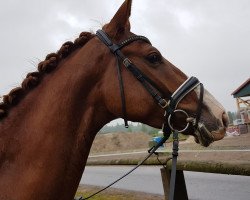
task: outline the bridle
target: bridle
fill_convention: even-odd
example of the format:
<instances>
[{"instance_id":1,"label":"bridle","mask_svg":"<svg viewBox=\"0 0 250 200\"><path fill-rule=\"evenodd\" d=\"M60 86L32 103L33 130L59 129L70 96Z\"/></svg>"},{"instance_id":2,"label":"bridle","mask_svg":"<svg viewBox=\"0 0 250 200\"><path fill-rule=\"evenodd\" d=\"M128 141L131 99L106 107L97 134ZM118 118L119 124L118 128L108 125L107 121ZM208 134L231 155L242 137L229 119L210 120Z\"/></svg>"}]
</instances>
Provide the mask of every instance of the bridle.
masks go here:
<instances>
[{"instance_id":1,"label":"bridle","mask_svg":"<svg viewBox=\"0 0 250 200\"><path fill-rule=\"evenodd\" d=\"M122 107L123 118L125 123L125 127L128 127L126 107L125 97L124 92L124 86L122 77L121 73L121 69L120 60L123 64L143 86L161 108L165 110L165 122L163 125L163 132L166 134L170 134L172 131L185 132L191 123L195 129L199 128L199 123L201 115L202 109L204 90L203 84L195 77L191 77L186 80L172 95L165 98L162 95L163 93L156 83L147 76L128 58L121 52L122 48L134 42L139 40L151 44L147 37L134 35L123 41L119 45L112 42L107 34L102 30L98 30L96 34L99 39L106 45L115 56L117 61L117 68L121 99ZM185 96L198 87L200 85L200 92L196 114L195 118L190 117L185 110L176 109L179 103ZM180 130L176 130L171 122L171 118L177 111L185 115L187 119L187 123L184 129Z\"/></svg>"},{"instance_id":2,"label":"bridle","mask_svg":"<svg viewBox=\"0 0 250 200\"><path fill-rule=\"evenodd\" d=\"M149 44L151 44L147 37L134 35L135 36L130 37L119 44L116 44L112 42L107 34L102 30L98 30L96 34L99 39L105 44L116 57L118 77L119 82L123 116L125 124L125 127L128 127L126 108L123 79L122 79L120 59L124 65L143 86L146 90L153 98L156 103L163 109L166 111L164 115L165 119L162 130L165 136L154 146L148 151L149 154L131 170L106 187L91 195L86 198L81 197L79 200L86 200L92 197L108 188L128 175L136 169L141 165L153 154L155 154L155 151L169 138L171 133L173 133L173 144L172 161L172 165L169 195L169 200L174 200L175 182L176 174L176 170L178 151L178 143L179 145L178 137L178 133L185 132L191 123L194 129L200 131L199 129L204 128L204 125L200 121L202 109L204 90L203 84L195 77L191 77L186 80L174 93L166 98L163 98L162 94L164 94L158 86L135 65L121 52L121 49L135 41L141 40ZM185 96L198 87L200 85L200 92L196 114L195 118L189 117L186 111L177 108L178 104ZM172 125L171 119L174 114L180 112L186 116L186 126L182 130L178 130Z\"/></svg>"},{"instance_id":3,"label":"bridle","mask_svg":"<svg viewBox=\"0 0 250 200\"><path fill-rule=\"evenodd\" d=\"M134 35L135 36L130 37L119 44L113 43L107 34L102 30L98 30L96 34L99 39L106 45L115 56L117 65L118 77L119 82L121 99L123 116L126 128L128 125L127 120L126 105L124 91L124 86L122 77L121 72L121 66L119 61L121 60L123 64L143 86L146 90L160 107L165 110L165 121L162 128L164 136L160 142L149 150L149 155L140 163L133 169L118 180L124 177L130 173L142 164L149 157L157 150L159 146L163 144L169 137L172 131L173 133L173 141L172 164L169 199L174 200L175 181L176 173L176 167L178 152L178 133L186 131L191 123L196 133L201 131L199 130L204 127L200 120L202 110L204 90L203 84L195 77L191 77L186 80L172 95L167 97L167 100L161 95L164 94L154 81L153 81L147 76L128 58L121 52L122 48L134 42L139 40L151 44L147 37ZM185 96L198 87L200 85L200 92L196 114L195 118L189 117L186 111L177 108L178 104ZM171 119L174 113L183 113L186 117L186 126L181 130L174 129Z\"/></svg>"}]
</instances>

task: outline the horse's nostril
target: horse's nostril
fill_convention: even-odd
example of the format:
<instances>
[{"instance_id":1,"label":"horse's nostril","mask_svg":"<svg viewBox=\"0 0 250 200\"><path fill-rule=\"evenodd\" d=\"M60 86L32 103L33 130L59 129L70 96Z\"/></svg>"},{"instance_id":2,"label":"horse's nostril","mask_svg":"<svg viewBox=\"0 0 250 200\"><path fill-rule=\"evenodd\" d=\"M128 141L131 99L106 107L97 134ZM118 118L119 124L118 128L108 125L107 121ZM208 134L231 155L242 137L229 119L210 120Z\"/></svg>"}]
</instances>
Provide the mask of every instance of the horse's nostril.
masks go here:
<instances>
[{"instance_id":1,"label":"horse's nostril","mask_svg":"<svg viewBox=\"0 0 250 200\"><path fill-rule=\"evenodd\" d=\"M224 127L227 127L229 123L229 120L228 115L224 112L223 111L222 118L222 122Z\"/></svg>"}]
</instances>

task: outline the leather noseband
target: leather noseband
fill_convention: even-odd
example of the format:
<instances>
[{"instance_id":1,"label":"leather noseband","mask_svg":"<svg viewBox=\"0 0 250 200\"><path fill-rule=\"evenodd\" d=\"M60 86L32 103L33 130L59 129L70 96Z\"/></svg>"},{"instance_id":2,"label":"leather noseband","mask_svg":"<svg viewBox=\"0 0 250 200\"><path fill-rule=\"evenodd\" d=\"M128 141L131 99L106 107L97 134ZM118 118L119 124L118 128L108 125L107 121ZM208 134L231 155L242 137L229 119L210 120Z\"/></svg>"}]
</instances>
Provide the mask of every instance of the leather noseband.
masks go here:
<instances>
[{"instance_id":1,"label":"leather noseband","mask_svg":"<svg viewBox=\"0 0 250 200\"><path fill-rule=\"evenodd\" d=\"M124 87L121 72L120 59L124 65L143 86L147 91L153 98L158 105L165 110L165 115L166 120L163 126L163 132L169 134L173 131L184 132L188 127L191 123L195 129L197 129L201 114L202 108L204 91L203 84L199 82L199 80L195 77L191 77L186 80L172 95L167 97L168 101L160 94L161 90L153 81L140 70L137 66L132 63L130 59L125 56L121 51L122 48L136 41L140 40L145 42L151 44L147 38L143 36L139 36L135 35L125 40L119 44L116 44L112 42L107 34L102 30L98 30L96 34L99 39L105 44L116 57L117 61L118 79L119 79L120 91L122 106L123 117L125 122L125 127L128 127L127 119L126 106L124 91ZM187 124L183 130L175 130L171 123L171 118L174 113L179 112L185 113L186 117L190 119L188 115L185 111L177 109L179 102L189 93L194 90L198 86L200 86L200 94L195 118L190 118L193 120L187 120Z\"/></svg>"}]
</instances>

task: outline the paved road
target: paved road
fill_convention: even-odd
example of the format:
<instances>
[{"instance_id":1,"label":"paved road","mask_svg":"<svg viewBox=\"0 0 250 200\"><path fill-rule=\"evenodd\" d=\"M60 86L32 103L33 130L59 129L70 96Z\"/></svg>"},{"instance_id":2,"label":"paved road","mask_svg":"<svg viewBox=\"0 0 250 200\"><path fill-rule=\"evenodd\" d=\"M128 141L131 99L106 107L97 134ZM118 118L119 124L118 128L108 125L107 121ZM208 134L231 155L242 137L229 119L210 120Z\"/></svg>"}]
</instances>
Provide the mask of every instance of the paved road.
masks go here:
<instances>
[{"instance_id":1,"label":"paved road","mask_svg":"<svg viewBox=\"0 0 250 200\"><path fill-rule=\"evenodd\" d=\"M250 177L244 176L235 176L229 175L215 174L192 172L185 172L185 176L189 198L191 200L250 200ZM120 182L114 185L113 187L118 188L152 193L159 194L163 194L163 190L161 181L160 170L160 166L142 166L126 178ZM83 177L80 184L86 184L100 186L105 186L107 185L131 169L130 166L93 166L89 167L86 167Z\"/></svg>"}]
</instances>

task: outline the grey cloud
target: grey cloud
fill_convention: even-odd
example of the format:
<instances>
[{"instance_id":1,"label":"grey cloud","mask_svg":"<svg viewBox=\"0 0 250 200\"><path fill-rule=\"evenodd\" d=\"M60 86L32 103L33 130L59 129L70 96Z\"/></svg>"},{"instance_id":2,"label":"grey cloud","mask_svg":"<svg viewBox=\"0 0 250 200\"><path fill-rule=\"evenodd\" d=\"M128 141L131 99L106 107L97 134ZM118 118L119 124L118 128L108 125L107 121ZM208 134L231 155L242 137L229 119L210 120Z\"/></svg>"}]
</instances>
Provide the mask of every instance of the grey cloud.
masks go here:
<instances>
[{"instance_id":1,"label":"grey cloud","mask_svg":"<svg viewBox=\"0 0 250 200\"><path fill-rule=\"evenodd\" d=\"M250 62L249 54L250 50L250 26L249 22L250 16L250 2L247 0L218 0L214 1L208 0L182 0L178 1L166 0L134 0L131 19L132 30L136 33L147 36L166 58L182 70L189 75L195 75L205 84L206 88L218 98L225 106L228 110L236 110L234 100L230 94L237 87L250 76L249 70ZM93 0L77 1L55 0L53 1L9 0L0 2L0 37L1 41L0 56L1 63L0 68L0 95L5 93L20 82L25 74L35 68L32 63L44 58L49 53L57 50L62 43L68 40L73 40L81 31L88 30L95 30L105 23L109 21L123 0ZM67 20L75 20L76 25L69 24Z\"/></svg>"}]
</instances>

